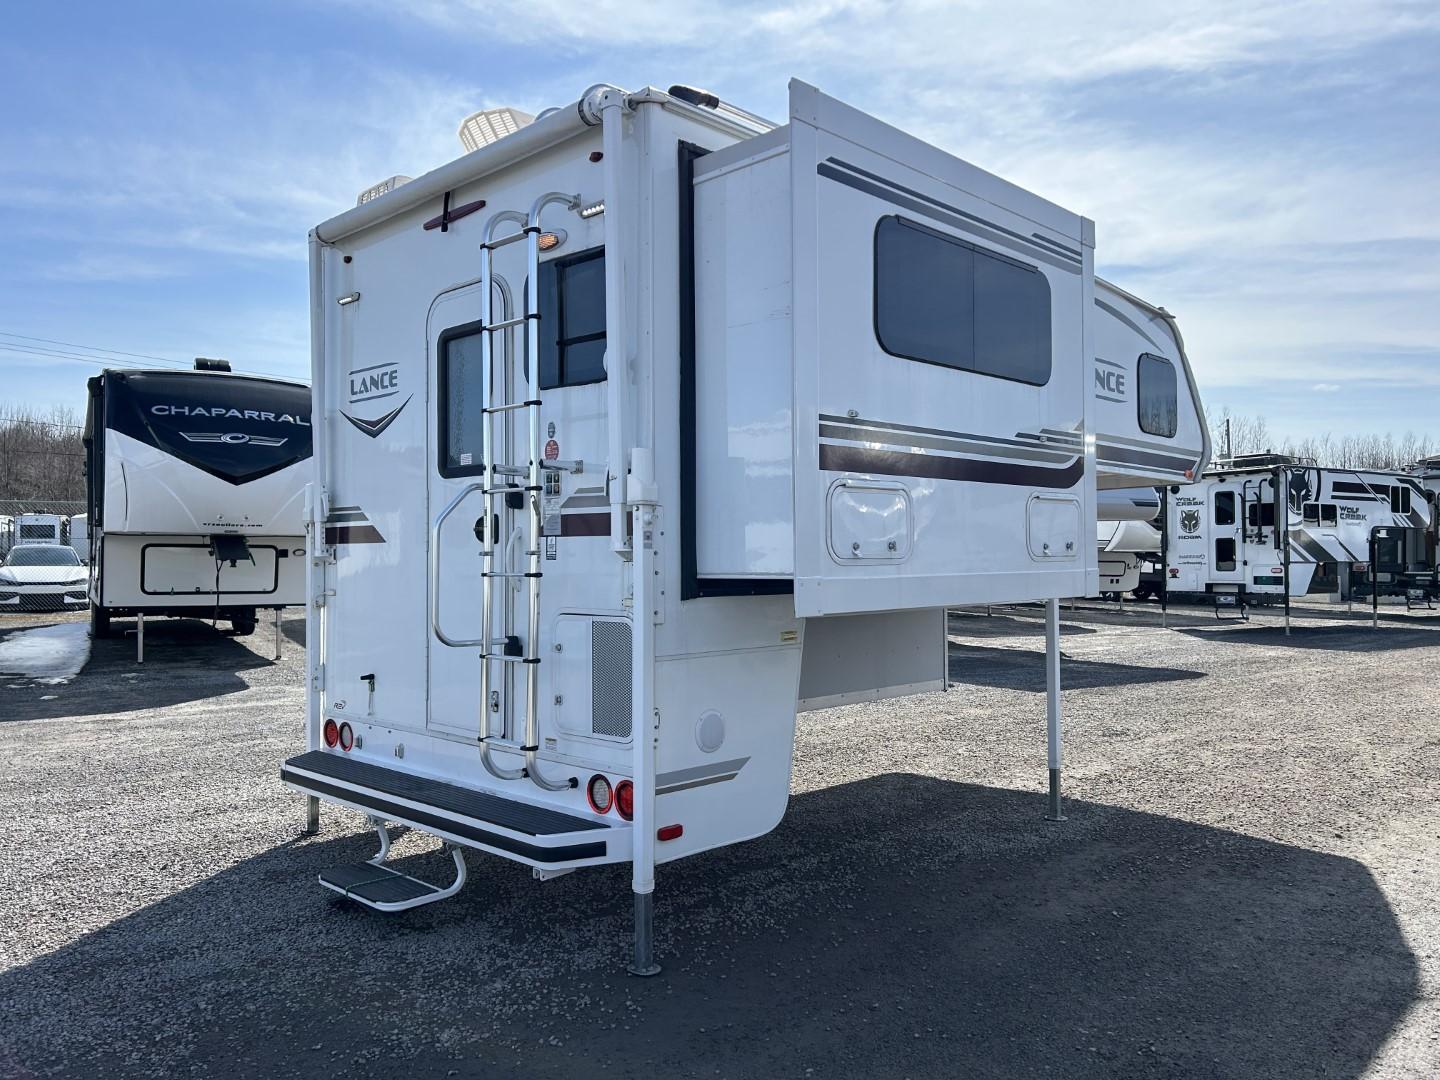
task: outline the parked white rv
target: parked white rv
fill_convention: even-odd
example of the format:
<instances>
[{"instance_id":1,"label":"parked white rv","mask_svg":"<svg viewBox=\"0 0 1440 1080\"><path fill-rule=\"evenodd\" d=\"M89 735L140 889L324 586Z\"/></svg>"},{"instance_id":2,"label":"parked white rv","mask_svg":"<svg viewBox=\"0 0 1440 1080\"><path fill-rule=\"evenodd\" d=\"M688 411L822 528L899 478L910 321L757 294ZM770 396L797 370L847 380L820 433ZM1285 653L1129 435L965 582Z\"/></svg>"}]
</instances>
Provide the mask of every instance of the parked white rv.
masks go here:
<instances>
[{"instance_id":1,"label":"parked white rv","mask_svg":"<svg viewBox=\"0 0 1440 1080\"><path fill-rule=\"evenodd\" d=\"M82 514L69 517L68 530L68 543L82 561L88 563L90 556L88 522L87 515Z\"/></svg>"},{"instance_id":2,"label":"parked white rv","mask_svg":"<svg viewBox=\"0 0 1440 1080\"><path fill-rule=\"evenodd\" d=\"M1405 594L1411 588L1434 594L1437 586L1434 541L1434 505L1414 474L1325 468L1277 455L1256 455L1223 463L1192 486L1165 493L1167 592L1216 595L1225 603L1243 607L1251 597L1293 598L1309 594L1320 570L1348 576L1351 588L1363 595Z\"/></svg>"},{"instance_id":3,"label":"parked white rv","mask_svg":"<svg viewBox=\"0 0 1440 1080\"><path fill-rule=\"evenodd\" d=\"M1094 282L1092 223L794 81L787 124L775 127L689 87L628 93L603 85L528 124L489 124L513 132L318 226L310 235L315 426L307 751L283 764L283 782L310 797L308 828L317 828L319 798L369 814L382 840L374 860L322 873L324 886L385 911L449 897L465 882L464 846L528 864L539 879L602 863L630 863L636 915L634 972L655 971L650 935L655 865L764 834L780 821L789 795L795 709L938 690L946 686L945 605L1047 601L1051 810L1060 808L1058 598L1096 593L1096 490L1179 482L1203 469L1209 446L1180 339L1164 312ZM387 868L385 821L402 823L453 844L456 881L436 886ZM1099 296L1154 339L1152 348L1095 362L1096 302Z\"/></svg>"},{"instance_id":4,"label":"parked white rv","mask_svg":"<svg viewBox=\"0 0 1440 1080\"><path fill-rule=\"evenodd\" d=\"M65 544L65 519L61 515L48 513L21 513L15 517L14 543L18 545L28 543Z\"/></svg>"},{"instance_id":5,"label":"parked white rv","mask_svg":"<svg viewBox=\"0 0 1440 1080\"><path fill-rule=\"evenodd\" d=\"M1121 596L1139 590L1142 563L1161 550L1161 538L1157 524L1161 511L1161 496L1152 488L1114 490L1100 493L1097 526L1098 566L1101 594Z\"/></svg>"},{"instance_id":6,"label":"parked white rv","mask_svg":"<svg viewBox=\"0 0 1440 1080\"><path fill-rule=\"evenodd\" d=\"M301 383L231 374L223 361L197 361L197 370L107 370L89 381L89 403L84 438L89 509L91 622L95 637L106 636L112 617L137 616L140 636L146 615L226 618L237 635L253 632L257 611L305 603L305 489L310 479L311 430L309 389Z\"/></svg>"}]
</instances>

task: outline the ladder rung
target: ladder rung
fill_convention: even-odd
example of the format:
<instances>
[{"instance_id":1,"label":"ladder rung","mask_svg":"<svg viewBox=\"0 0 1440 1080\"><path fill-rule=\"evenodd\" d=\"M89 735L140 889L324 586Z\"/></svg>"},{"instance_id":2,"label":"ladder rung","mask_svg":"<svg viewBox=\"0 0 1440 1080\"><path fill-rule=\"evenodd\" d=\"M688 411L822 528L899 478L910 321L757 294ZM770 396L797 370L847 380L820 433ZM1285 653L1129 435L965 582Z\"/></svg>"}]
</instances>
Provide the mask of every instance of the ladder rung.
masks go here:
<instances>
[{"instance_id":1,"label":"ladder rung","mask_svg":"<svg viewBox=\"0 0 1440 1080\"><path fill-rule=\"evenodd\" d=\"M489 242L488 244L482 244L480 247L495 250L525 239L530 231L528 227L526 229Z\"/></svg>"},{"instance_id":2,"label":"ladder rung","mask_svg":"<svg viewBox=\"0 0 1440 1080\"><path fill-rule=\"evenodd\" d=\"M543 403L538 399L509 403L484 409L483 411L490 414L506 412L531 407L538 407Z\"/></svg>"},{"instance_id":3,"label":"ladder rung","mask_svg":"<svg viewBox=\"0 0 1440 1080\"><path fill-rule=\"evenodd\" d=\"M492 466L492 471L498 475L511 476L528 476L529 470L528 466L523 466L503 464L496 464Z\"/></svg>"},{"instance_id":4,"label":"ladder rung","mask_svg":"<svg viewBox=\"0 0 1440 1080\"><path fill-rule=\"evenodd\" d=\"M482 577L511 579L526 578L540 578L544 576L542 572L482 572ZM533 553L527 551L526 555L533 554Z\"/></svg>"},{"instance_id":5,"label":"ladder rung","mask_svg":"<svg viewBox=\"0 0 1440 1080\"><path fill-rule=\"evenodd\" d=\"M489 488L484 489L482 493L488 496L499 494L504 494L526 492L538 492L543 489L539 486L531 486L533 485L519 486L510 485L501 487Z\"/></svg>"},{"instance_id":6,"label":"ladder rung","mask_svg":"<svg viewBox=\"0 0 1440 1080\"><path fill-rule=\"evenodd\" d=\"M530 313L485 326L483 329L489 332L495 332L511 328L523 324L529 320L533 319L538 321L540 317L539 313Z\"/></svg>"},{"instance_id":7,"label":"ladder rung","mask_svg":"<svg viewBox=\"0 0 1440 1080\"><path fill-rule=\"evenodd\" d=\"M483 653L480 657L483 660L491 660L509 663L532 664L537 664L541 663L541 658L537 657L531 657L511 656L504 654Z\"/></svg>"}]
</instances>

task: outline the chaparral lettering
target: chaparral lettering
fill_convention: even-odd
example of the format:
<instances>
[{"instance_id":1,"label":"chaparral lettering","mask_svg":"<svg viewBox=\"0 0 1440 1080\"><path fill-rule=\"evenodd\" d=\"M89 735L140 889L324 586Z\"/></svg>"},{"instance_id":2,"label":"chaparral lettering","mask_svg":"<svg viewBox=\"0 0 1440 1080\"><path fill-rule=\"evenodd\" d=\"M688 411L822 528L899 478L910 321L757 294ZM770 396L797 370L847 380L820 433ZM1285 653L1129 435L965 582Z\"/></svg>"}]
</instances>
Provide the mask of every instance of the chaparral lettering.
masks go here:
<instances>
[{"instance_id":1,"label":"chaparral lettering","mask_svg":"<svg viewBox=\"0 0 1440 1080\"><path fill-rule=\"evenodd\" d=\"M276 423L286 423L301 426L311 426L308 419L290 414L253 410L241 410L219 406L212 407L179 405L152 405L149 410L155 416L220 417Z\"/></svg>"}]
</instances>

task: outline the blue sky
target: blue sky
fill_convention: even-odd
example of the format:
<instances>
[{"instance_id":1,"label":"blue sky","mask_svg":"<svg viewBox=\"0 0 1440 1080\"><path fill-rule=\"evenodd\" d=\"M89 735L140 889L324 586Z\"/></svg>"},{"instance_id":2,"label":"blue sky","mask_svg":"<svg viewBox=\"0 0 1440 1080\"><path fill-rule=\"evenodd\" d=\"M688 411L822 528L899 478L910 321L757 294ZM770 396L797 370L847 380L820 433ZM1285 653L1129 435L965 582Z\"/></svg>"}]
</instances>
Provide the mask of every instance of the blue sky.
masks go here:
<instances>
[{"instance_id":1,"label":"blue sky","mask_svg":"<svg viewBox=\"0 0 1440 1080\"><path fill-rule=\"evenodd\" d=\"M77 350L38 339L169 357L226 356L241 368L299 375L308 369L305 239L308 227L353 204L358 190L396 172L415 176L458 155L457 122L472 109L506 103L533 111L574 100L589 83L703 85L760 114L784 116L786 78L795 75L1097 221L1099 273L1178 314L1209 410L1264 415L1275 435L1412 431L1440 437L1440 10L1435 3L1189 2L1155 4L826 2L653 8L610 0L465 3L335 0L192 5L137 2L12 5L0 43L0 238L0 404L80 406L94 364L14 349Z\"/></svg>"}]
</instances>

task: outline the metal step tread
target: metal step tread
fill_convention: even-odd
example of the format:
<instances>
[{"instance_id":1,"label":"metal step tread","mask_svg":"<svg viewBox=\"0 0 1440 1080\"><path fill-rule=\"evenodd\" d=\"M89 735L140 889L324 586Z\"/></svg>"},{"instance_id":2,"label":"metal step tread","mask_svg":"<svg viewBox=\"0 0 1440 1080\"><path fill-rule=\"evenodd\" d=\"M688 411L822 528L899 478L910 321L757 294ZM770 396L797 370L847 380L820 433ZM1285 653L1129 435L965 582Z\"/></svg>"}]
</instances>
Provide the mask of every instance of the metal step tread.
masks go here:
<instances>
[{"instance_id":1,"label":"metal step tread","mask_svg":"<svg viewBox=\"0 0 1440 1080\"><path fill-rule=\"evenodd\" d=\"M330 752L315 750L287 760L282 768L282 779L304 787L308 778L294 774L293 769L363 787L375 792L404 799L466 818L534 836L547 836L612 828L604 822L543 807L539 807L432 779L401 772Z\"/></svg>"},{"instance_id":2,"label":"metal step tread","mask_svg":"<svg viewBox=\"0 0 1440 1080\"><path fill-rule=\"evenodd\" d=\"M318 876L321 883L348 896L372 903L402 903L440 892L439 888L386 867L367 862L339 866L322 872Z\"/></svg>"}]
</instances>

